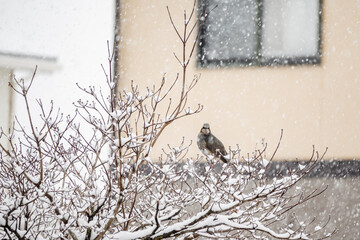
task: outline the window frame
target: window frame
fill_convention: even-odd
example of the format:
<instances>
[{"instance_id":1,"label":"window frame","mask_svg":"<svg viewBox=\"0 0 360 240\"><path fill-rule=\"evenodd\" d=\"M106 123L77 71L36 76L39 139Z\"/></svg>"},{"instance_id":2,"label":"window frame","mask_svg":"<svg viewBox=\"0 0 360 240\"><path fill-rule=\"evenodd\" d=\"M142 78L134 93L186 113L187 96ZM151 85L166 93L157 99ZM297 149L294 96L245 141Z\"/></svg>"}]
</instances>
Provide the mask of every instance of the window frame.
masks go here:
<instances>
[{"instance_id":1,"label":"window frame","mask_svg":"<svg viewBox=\"0 0 360 240\"><path fill-rule=\"evenodd\" d=\"M258 7L257 18L259 20L256 25L257 25L256 36L257 41L256 46L256 51L253 58L245 58L217 59L206 59L205 50L206 42L206 38L207 18L201 25L200 23L198 28L199 34L198 50L197 59L197 63L198 67L232 67L236 66L240 67L265 66L283 66L306 65L320 65L322 58L322 32L323 4L323 0L316 0L319 1L318 19L319 25L318 31L317 50L316 54L309 56L280 57L269 58L264 56L263 57L261 52L262 44L262 39L263 35L262 33L264 13L264 9L263 0L257 0ZM210 9L212 6L208 3L212 0L199 0L199 9L203 9L210 6ZM215 9L212 11L216 11L216 7Z\"/></svg>"}]
</instances>

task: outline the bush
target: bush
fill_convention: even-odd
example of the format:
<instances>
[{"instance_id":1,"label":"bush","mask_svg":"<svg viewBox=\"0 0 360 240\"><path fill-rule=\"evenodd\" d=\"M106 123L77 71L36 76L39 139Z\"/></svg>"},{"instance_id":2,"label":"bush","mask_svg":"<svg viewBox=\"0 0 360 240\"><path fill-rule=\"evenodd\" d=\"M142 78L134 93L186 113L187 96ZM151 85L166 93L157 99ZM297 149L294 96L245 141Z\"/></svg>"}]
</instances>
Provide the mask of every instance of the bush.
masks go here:
<instances>
[{"instance_id":1,"label":"bush","mask_svg":"<svg viewBox=\"0 0 360 240\"><path fill-rule=\"evenodd\" d=\"M185 16L184 31L189 35L181 35L173 22L168 8L170 20L185 49L190 45L189 55L175 56L182 68L182 74L178 75L169 88L165 88L165 75L159 87L148 88L146 93L142 95L136 85L132 83L130 91L123 91L116 94L115 81L112 72L113 53L109 52L109 69L106 75L109 95L105 96L94 87L77 87L91 96L91 101L78 101L75 105L77 109L74 116L64 116L54 109L51 103L48 110L39 99L38 106L41 112L41 120L37 125L33 120L27 96L36 73L36 69L29 85L25 85L23 80L15 80L14 90L23 97L27 109L29 129L17 120L10 134L1 131L1 137L7 139L10 147L0 145L0 239L157 239L173 237L188 239L200 237L207 238L236 238L307 239L317 236L326 238L329 234L317 235L323 227L303 223L296 229L280 224L282 218L288 211L323 192L323 190L312 192L306 195L302 190L293 188L322 158L316 151L307 163L279 178L268 178L266 174L272 160L264 158L266 145L245 157L241 156L239 148L230 151L230 162L226 164L215 163L215 159L207 157L205 163L202 158L186 158L187 146L183 143L178 147L170 147L164 156L157 161L150 159L149 155L164 129L181 118L190 116L201 111L202 105L191 111L187 104L189 93L200 79L198 74L189 83L186 77L186 70L197 42L188 42L197 24L202 24L210 10L205 9L195 17L195 2L190 17ZM174 85L179 80L182 85L178 101L169 100L169 93L175 91ZM159 105L165 106L166 112L159 113Z\"/></svg>"}]
</instances>

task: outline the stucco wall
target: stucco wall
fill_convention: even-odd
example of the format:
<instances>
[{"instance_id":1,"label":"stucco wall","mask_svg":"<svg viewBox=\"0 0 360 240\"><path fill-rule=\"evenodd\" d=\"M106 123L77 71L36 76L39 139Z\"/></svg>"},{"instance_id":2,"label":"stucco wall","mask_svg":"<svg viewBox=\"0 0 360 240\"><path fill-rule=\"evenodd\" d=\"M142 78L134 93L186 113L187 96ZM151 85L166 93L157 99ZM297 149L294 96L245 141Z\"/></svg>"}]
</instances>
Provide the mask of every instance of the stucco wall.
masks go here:
<instances>
[{"instance_id":1,"label":"stucco wall","mask_svg":"<svg viewBox=\"0 0 360 240\"><path fill-rule=\"evenodd\" d=\"M277 155L277 159L305 159L310 157L313 143L320 152L330 147L325 158L351 159L360 157L360 113L358 109L360 102L360 56L360 2L355 0L343 1L328 0L323 2L322 31L322 49L323 55L321 65L312 66L278 67L232 67L224 69L208 68L198 68L194 57L188 69L188 77L190 81L193 74L201 73L201 80L191 94L189 105L195 107L200 103L204 105L204 110L198 115L177 121L165 131L155 147L154 154L158 154L167 143L174 145L180 143L184 135L187 141L194 141L188 156L199 154L195 143L197 134L204 122L210 123L213 133L221 139L227 147L239 144L244 154L253 151L255 145L265 138L269 145L268 156L276 146L280 133L280 129L284 129L284 135L281 147ZM183 10L190 12L193 1L124 0L121 4L121 41L119 70L120 74L119 90L126 87L132 79L143 88L147 85L160 82L164 72L169 79L174 79L176 74L182 70L172 53L181 54L181 44L173 30L167 15L166 6L170 8L176 25L181 25L183 21Z\"/></svg>"}]
</instances>

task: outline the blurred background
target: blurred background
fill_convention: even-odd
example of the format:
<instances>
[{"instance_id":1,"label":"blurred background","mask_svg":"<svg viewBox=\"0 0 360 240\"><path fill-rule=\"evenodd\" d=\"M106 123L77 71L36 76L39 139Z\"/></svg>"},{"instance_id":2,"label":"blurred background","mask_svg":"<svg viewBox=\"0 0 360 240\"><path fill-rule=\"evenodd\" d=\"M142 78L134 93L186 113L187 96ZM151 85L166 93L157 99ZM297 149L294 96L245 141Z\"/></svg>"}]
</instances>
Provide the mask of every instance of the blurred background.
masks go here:
<instances>
[{"instance_id":1,"label":"blurred background","mask_svg":"<svg viewBox=\"0 0 360 240\"><path fill-rule=\"evenodd\" d=\"M27 117L23 99L8 88L8 82L12 82L14 77L19 80L23 78L27 84L32 77L36 64L38 68L36 76L29 94L33 115L38 116L40 112L35 99L41 99L46 107L50 106L49 101L53 100L55 109L59 108L65 114L74 114L73 102L86 97L77 87L76 82L85 87L91 85L106 88L106 79L100 64L103 64L107 69L107 41L110 41L110 47L113 43L115 23L115 1L80 0L76 1L48 1L40 0L28 1L24 0L14 1L0 0L0 104L0 125L7 130L12 124L15 114L21 121L25 122Z\"/></svg>"},{"instance_id":2,"label":"blurred background","mask_svg":"<svg viewBox=\"0 0 360 240\"><path fill-rule=\"evenodd\" d=\"M254 150L256 143L260 144L264 137L270 152L276 147L280 134L280 130L284 128L284 136L281 147L275 158L279 160L306 159L310 157L313 145L321 152L329 148L325 159L352 160L360 157L360 114L358 110L360 103L360 49L360 1L352 0L344 2L311 0L278 0L274 1L236 0L219 1L215 0L200 0L198 6L217 7L212 11L202 27L197 29L200 33L201 43L191 60L187 76L189 83L194 74L201 74L200 82L190 94L189 106L196 108L198 103L203 104L205 109L201 113L189 118L182 119L168 129L160 140L156 151L167 143L179 144L183 135L187 141L194 140L203 123L209 123L214 134L223 141L224 145L234 147L238 143L245 154ZM181 57L182 45L170 22L166 9L168 5L173 16L174 22L182 35L183 23L183 8L190 15L193 1L181 1L181 6L177 0L159 1L130 0L121 2L120 36L121 36L119 69L120 77L119 88L126 87L131 79L143 88L147 85L160 82L163 73L167 74L169 83L181 69L172 52ZM199 152L194 144L190 150L190 155L194 156Z\"/></svg>"}]
</instances>

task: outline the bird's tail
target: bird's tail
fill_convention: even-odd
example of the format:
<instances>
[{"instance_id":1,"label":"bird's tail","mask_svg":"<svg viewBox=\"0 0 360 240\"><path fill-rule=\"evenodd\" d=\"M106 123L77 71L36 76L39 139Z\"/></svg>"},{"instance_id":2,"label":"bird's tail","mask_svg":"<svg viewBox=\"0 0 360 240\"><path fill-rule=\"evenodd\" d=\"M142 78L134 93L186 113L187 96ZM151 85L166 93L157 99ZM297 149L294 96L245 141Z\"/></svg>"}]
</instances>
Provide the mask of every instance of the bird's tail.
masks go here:
<instances>
[{"instance_id":1,"label":"bird's tail","mask_svg":"<svg viewBox=\"0 0 360 240\"><path fill-rule=\"evenodd\" d=\"M228 163L228 160L222 155L220 155L220 161L221 159L224 163Z\"/></svg>"}]
</instances>

